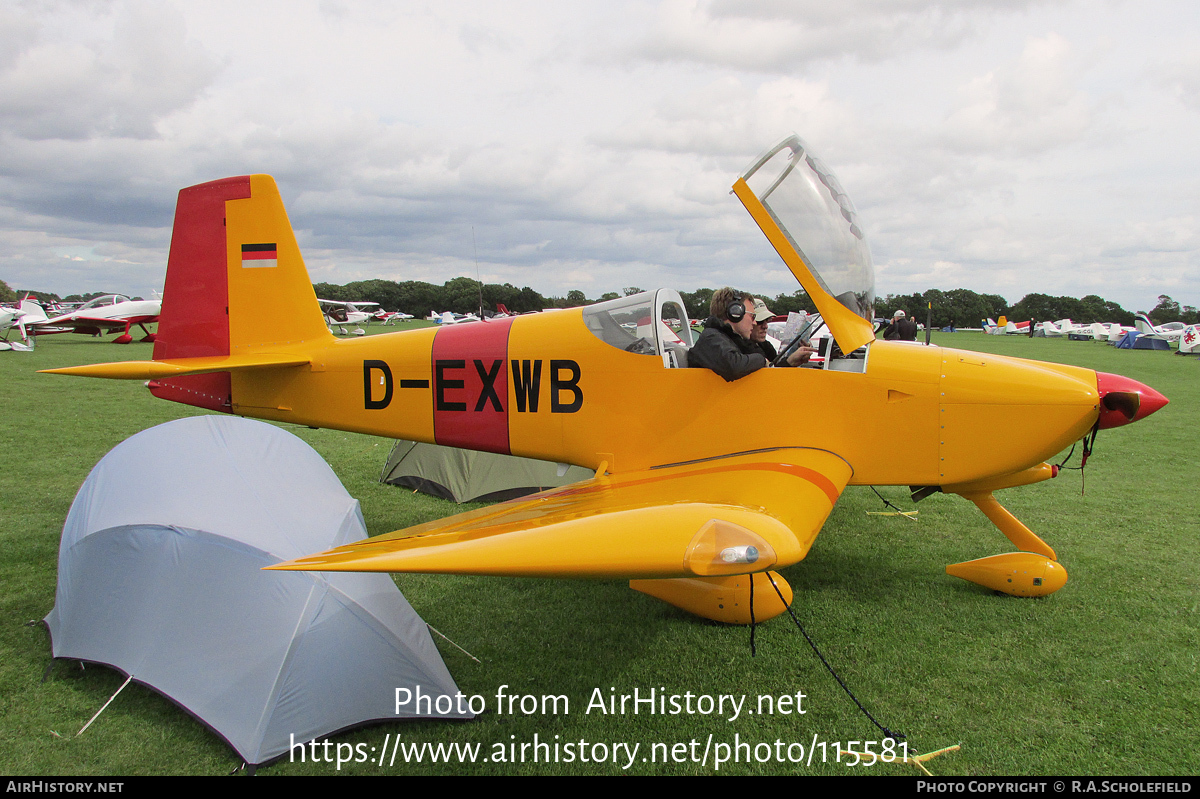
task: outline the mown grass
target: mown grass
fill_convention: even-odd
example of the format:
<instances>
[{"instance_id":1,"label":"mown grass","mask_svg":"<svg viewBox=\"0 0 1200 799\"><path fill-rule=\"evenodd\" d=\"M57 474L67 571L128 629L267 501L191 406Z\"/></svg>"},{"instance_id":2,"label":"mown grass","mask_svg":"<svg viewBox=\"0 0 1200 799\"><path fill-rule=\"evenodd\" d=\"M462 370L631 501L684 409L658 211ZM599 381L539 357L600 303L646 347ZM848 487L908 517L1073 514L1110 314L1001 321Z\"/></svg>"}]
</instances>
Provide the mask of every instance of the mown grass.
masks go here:
<instances>
[{"instance_id":1,"label":"mown grass","mask_svg":"<svg viewBox=\"0 0 1200 799\"><path fill-rule=\"evenodd\" d=\"M919 504L919 521L866 515L884 507L868 488L847 489L807 560L784 571L796 592L795 610L826 656L873 714L923 752L960 742L962 749L930 764L935 774L1195 774L1200 768L1192 727L1200 702L1197 576L1197 410L1200 362L1168 353L1119 351L1101 344L959 333L935 336L943 345L1081 365L1142 380L1168 396L1172 404L1143 423L1101 434L1083 483L1078 472L1000 495L1007 507L1055 547L1071 578L1064 590L1040 601L1002 597L944 574L944 565L1013 548L967 501L936 495ZM486 697L488 712L474 722L397 722L344 733L334 741L382 748L386 734L411 742L481 743L484 757L498 744L556 740L640 744L639 762L653 743L718 743L831 742L881 737L826 672L786 616L758 628L753 658L747 629L710 624L630 590L624 583L402 575L396 581L421 616L481 659L481 664L439 644L462 692ZM0 353L4 403L0 439L8 466L0 476L0 608L0 771L11 774L223 774L239 764L231 749L171 702L140 686L129 686L82 738L71 737L119 686L123 678L107 669L60 661L43 683L50 647L40 621L54 604L58 539L74 494L101 455L140 429L191 414L195 409L153 399L140 383L73 379L34 374L40 368L150 356L150 345L115 347L76 335L43 340L33 354ZM320 451L361 504L372 535L455 513L460 507L375 483L391 442L337 431L288 428ZM672 694L794 695L803 691L805 715L614 715L584 712L595 688L604 694L663 689ZM341 774L613 774L622 770L611 763L496 763L342 766ZM720 774L916 774L902 766L851 767L812 763L726 763ZM567 695L571 712L557 715L496 713L495 693L504 684L508 693ZM634 763L630 773L716 774L711 757L707 762ZM334 764L283 761L261 774L335 774ZM884 487L883 495L906 506L907 491Z\"/></svg>"}]
</instances>

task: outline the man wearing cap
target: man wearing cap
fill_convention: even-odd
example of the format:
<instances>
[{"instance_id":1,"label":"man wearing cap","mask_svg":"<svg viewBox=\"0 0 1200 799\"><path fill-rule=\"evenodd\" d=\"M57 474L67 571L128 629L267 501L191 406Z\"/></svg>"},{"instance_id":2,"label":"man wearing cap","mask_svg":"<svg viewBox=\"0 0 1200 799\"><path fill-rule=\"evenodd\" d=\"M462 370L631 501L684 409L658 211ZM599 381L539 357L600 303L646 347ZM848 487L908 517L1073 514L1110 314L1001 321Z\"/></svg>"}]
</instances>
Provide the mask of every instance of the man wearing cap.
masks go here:
<instances>
[{"instance_id":1,"label":"man wearing cap","mask_svg":"<svg viewBox=\"0 0 1200 799\"><path fill-rule=\"evenodd\" d=\"M885 340L898 340L915 341L917 333L917 326L914 320L908 318L903 310L897 310L894 315L891 323L885 327L883 333Z\"/></svg>"},{"instance_id":2,"label":"man wearing cap","mask_svg":"<svg viewBox=\"0 0 1200 799\"><path fill-rule=\"evenodd\" d=\"M767 339L768 323L774 315L767 307L762 299L755 298L753 309L755 325L752 330L750 340L759 346L769 363L773 363L778 355L775 347ZM808 361L811 356L816 353L816 349L805 344L798 348L794 354L790 354L785 366L794 366Z\"/></svg>"},{"instance_id":3,"label":"man wearing cap","mask_svg":"<svg viewBox=\"0 0 1200 799\"><path fill-rule=\"evenodd\" d=\"M771 365L764 350L750 338L756 325L752 296L726 286L714 292L710 305L710 316L705 322L705 329L691 349L688 358L690 367L710 368L729 383ZM789 358L789 365L796 365L801 362L799 353L793 353Z\"/></svg>"}]
</instances>

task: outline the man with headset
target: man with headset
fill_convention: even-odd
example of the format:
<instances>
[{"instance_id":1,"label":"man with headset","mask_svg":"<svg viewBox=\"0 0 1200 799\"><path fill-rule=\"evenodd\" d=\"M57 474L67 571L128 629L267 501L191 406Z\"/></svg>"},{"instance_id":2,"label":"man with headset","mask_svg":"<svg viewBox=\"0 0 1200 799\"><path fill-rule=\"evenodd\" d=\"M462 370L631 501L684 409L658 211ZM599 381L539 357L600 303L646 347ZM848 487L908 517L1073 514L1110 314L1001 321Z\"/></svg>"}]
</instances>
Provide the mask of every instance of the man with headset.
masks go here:
<instances>
[{"instance_id":1,"label":"man with headset","mask_svg":"<svg viewBox=\"0 0 1200 799\"><path fill-rule=\"evenodd\" d=\"M705 328L688 354L689 367L710 368L729 383L770 365L760 346L750 338L755 324L753 296L725 286L714 293L710 306L711 316L705 321ZM801 354L795 353L789 357L789 366L794 358L799 364Z\"/></svg>"}]
</instances>

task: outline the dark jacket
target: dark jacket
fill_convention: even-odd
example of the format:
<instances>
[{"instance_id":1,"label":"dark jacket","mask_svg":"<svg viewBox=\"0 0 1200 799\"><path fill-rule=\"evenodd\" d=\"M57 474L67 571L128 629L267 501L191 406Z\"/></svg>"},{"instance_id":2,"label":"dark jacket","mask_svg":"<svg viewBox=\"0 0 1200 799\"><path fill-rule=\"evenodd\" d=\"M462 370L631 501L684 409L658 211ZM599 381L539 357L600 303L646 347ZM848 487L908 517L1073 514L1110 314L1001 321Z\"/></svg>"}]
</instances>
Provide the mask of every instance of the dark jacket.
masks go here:
<instances>
[{"instance_id":1,"label":"dark jacket","mask_svg":"<svg viewBox=\"0 0 1200 799\"><path fill-rule=\"evenodd\" d=\"M705 323L705 328L688 354L689 367L709 368L727 381L731 382L767 366L767 359L758 345L740 336L726 323L711 316Z\"/></svg>"},{"instance_id":2,"label":"dark jacket","mask_svg":"<svg viewBox=\"0 0 1200 799\"><path fill-rule=\"evenodd\" d=\"M885 340L898 340L915 341L917 333L917 325L916 321L909 317L906 317L893 320L884 330L883 333Z\"/></svg>"}]
</instances>

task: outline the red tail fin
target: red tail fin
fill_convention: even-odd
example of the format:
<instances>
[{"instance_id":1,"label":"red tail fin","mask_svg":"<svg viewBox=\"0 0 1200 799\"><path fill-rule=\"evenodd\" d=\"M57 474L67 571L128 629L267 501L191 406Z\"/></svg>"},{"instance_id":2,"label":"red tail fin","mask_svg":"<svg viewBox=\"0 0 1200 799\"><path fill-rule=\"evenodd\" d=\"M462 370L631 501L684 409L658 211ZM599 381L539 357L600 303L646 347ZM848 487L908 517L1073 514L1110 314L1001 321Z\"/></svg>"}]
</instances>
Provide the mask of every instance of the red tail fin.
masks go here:
<instances>
[{"instance_id":1,"label":"red tail fin","mask_svg":"<svg viewBox=\"0 0 1200 799\"><path fill-rule=\"evenodd\" d=\"M250 198L251 187L249 175L214 181L182 189L178 197L161 314L153 355L155 360L230 355L225 204L226 200ZM229 411L231 399L230 377L228 371L152 381L150 387L154 396L209 409Z\"/></svg>"}]
</instances>

